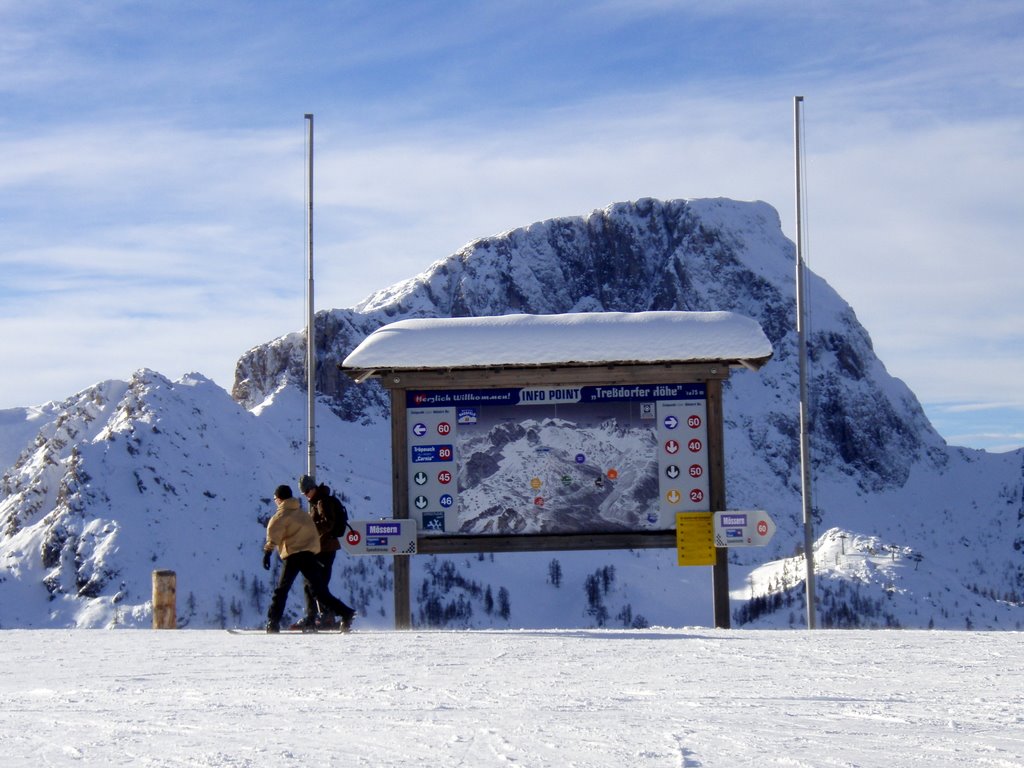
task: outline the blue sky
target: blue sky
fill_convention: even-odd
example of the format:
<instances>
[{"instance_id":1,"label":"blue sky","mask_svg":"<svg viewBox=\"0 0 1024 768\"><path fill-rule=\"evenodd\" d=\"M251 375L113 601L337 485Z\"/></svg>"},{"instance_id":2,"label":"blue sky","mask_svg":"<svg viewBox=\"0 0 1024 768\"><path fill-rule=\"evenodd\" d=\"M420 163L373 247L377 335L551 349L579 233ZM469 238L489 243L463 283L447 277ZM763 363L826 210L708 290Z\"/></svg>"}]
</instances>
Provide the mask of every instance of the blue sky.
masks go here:
<instances>
[{"instance_id":1,"label":"blue sky","mask_svg":"<svg viewBox=\"0 0 1024 768\"><path fill-rule=\"evenodd\" d=\"M235 360L248 348L304 326L306 112L315 113L317 306L350 307L373 291L412 276L477 237L638 197L763 199L779 209L785 232L793 237L792 98L805 96L808 263L851 303L890 372L906 381L950 443L998 449L1024 445L1024 272L1019 264L1024 236L1024 4L1017 2L839 2L615 0L604 2L61 2L0 2L0 355L0 408L39 404L147 366L174 378L195 369L230 389Z\"/></svg>"}]
</instances>

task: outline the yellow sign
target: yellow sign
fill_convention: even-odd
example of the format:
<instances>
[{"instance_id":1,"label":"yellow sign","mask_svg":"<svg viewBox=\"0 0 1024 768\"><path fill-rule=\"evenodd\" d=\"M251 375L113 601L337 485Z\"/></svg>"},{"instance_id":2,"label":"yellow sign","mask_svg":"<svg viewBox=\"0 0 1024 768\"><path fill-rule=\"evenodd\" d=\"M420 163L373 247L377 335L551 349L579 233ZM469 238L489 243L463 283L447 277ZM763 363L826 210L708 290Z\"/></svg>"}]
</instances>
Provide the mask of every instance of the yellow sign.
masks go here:
<instances>
[{"instance_id":1,"label":"yellow sign","mask_svg":"<svg viewBox=\"0 0 1024 768\"><path fill-rule=\"evenodd\" d=\"M678 512L676 516L676 533L678 566L687 566L716 565L716 553L714 545L713 524L713 514L709 512Z\"/></svg>"}]
</instances>

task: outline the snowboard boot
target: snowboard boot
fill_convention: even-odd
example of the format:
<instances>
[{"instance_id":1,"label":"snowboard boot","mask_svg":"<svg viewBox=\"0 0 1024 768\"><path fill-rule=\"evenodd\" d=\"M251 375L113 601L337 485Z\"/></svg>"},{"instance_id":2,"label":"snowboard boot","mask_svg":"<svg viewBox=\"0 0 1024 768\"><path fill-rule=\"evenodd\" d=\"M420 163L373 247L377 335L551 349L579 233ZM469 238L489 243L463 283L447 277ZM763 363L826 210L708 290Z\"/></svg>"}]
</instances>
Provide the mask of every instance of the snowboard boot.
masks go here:
<instances>
[{"instance_id":1,"label":"snowboard boot","mask_svg":"<svg viewBox=\"0 0 1024 768\"><path fill-rule=\"evenodd\" d=\"M343 633L349 633L351 630L351 625L356 614L356 610L351 610L341 617L340 630Z\"/></svg>"},{"instance_id":2,"label":"snowboard boot","mask_svg":"<svg viewBox=\"0 0 1024 768\"><path fill-rule=\"evenodd\" d=\"M317 629L328 630L335 630L340 627L340 623L333 613L325 613L320 616L316 623Z\"/></svg>"},{"instance_id":3,"label":"snowboard boot","mask_svg":"<svg viewBox=\"0 0 1024 768\"><path fill-rule=\"evenodd\" d=\"M290 629L294 631L300 631L304 633L313 633L317 632L317 623L315 619L307 617L302 620L291 625Z\"/></svg>"}]
</instances>

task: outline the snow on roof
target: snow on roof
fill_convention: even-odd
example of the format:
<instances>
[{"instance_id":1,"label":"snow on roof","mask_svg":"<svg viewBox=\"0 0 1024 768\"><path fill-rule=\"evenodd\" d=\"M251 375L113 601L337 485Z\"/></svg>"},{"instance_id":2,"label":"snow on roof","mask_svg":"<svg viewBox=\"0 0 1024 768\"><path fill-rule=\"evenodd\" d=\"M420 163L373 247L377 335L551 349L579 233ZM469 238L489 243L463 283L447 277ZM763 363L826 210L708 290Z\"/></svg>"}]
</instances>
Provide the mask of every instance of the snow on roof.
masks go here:
<instances>
[{"instance_id":1,"label":"snow on roof","mask_svg":"<svg viewBox=\"0 0 1024 768\"><path fill-rule=\"evenodd\" d=\"M341 368L368 371L379 369L434 369L583 364L690 362L713 362L741 363L757 369L772 356L772 346L757 321L731 312L650 311L635 313L611 312L417 319L407 319L384 326L369 335L343 362Z\"/></svg>"}]
</instances>

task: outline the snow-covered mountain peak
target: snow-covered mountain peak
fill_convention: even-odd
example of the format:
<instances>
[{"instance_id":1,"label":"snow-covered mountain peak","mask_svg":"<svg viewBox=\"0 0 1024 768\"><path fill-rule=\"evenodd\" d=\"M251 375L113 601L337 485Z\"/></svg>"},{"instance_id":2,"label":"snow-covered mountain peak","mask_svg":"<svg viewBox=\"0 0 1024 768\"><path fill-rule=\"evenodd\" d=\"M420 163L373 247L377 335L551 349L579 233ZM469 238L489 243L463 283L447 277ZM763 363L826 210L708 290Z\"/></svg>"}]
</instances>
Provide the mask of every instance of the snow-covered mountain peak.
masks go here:
<instances>
[{"instance_id":1,"label":"snow-covered mountain peak","mask_svg":"<svg viewBox=\"0 0 1024 768\"><path fill-rule=\"evenodd\" d=\"M267 579L258 562L273 487L294 480L305 468L305 333L291 332L248 351L239 360L231 397L199 373L175 381L142 369L127 382L103 382L60 403L0 412L0 456L6 467L0 489L0 623L4 626L99 626L146 623L150 570L165 566L179 571L179 619L190 626L256 623L266 608ZM647 199L608 206L584 216L553 219L473 242L408 280L377 292L354 308L317 313L318 476L342 492L356 519L387 517L391 512L389 397L377 383L354 384L337 366L366 336L389 321L416 318L616 311L727 311L756 319L772 344L773 357L759 372L737 371L725 385L726 486L729 509L767 509L779 527L769 547L730 552L736 621L776 627L803 620L797 562L802 543L793 246L783 235L777 213L764 202ZM840 621L865 625L1020 627L1024 586L1024 451L999 455L948 447L931 426L911 390L887 372L851 307L813 273L808 282L811 311L811 440L820 591ZM667 625L709 622L704 576L674 566L674 552L647 551L414 559L417 621L455 626L591 626L621 616ZM538 521L512 511L481 480L488 473L502 482L514 471L516 451L530 451L530 436L513 430L503 437L508 455L481 446L473 480L484 504L478 525L528 529ZM356 603L367 620L389 624L388 560L345 558L333 586ZM748 610L771 590L793 610ZM633 439L613 424L600 424L593 440ZM639 480L630 496L639 508L649 493ZM548 430L548 421L531 426L535 438Z\"/></svg>"}]
</instances>

